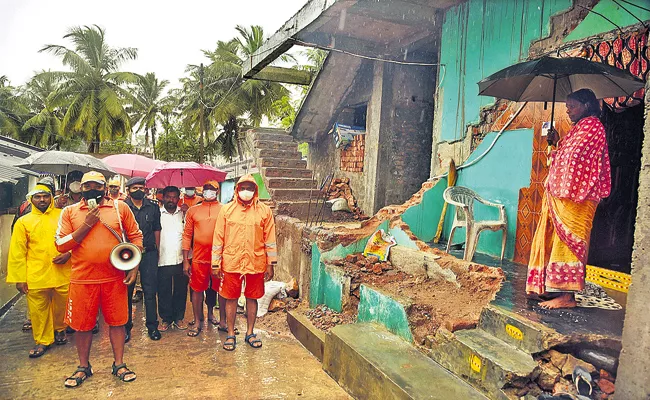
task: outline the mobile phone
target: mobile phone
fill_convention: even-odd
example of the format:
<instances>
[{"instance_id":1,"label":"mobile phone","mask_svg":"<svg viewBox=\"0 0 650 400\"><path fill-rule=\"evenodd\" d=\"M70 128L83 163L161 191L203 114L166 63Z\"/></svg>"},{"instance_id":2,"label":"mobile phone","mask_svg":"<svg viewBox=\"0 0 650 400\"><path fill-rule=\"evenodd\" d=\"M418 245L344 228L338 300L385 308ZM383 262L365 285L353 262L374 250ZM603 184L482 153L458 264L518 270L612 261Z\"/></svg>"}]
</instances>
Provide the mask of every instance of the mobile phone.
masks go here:
<instances>
[{"instance_id":1,"label":"mobile phone","mask_svg":"<svg viewBox=\"0 0 650 400\"><path fill-rule=\"evenodd\" d=\"M90 199L87 201L88 207L88 208L92 210L93 209L97 207L97 203L96 199Z\"/></svg>"}]
</instances>

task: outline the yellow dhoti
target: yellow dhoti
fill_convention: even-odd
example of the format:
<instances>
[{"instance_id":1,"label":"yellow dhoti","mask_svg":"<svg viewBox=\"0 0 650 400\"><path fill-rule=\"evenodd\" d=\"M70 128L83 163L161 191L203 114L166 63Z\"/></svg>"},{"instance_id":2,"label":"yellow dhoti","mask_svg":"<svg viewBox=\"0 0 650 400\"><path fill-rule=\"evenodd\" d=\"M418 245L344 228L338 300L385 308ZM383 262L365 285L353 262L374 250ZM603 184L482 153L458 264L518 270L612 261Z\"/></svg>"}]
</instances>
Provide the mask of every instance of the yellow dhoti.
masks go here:
<instances>
[{"instance_id":1,"label":"yellow dhoti","mask_svg":"<svg viewBox=\"0 0 650 400\"><path fill-rule=\"evenodd\" d=\"M26 295L29 311L31 315L32 329L33 337L36 344L49 345L54 342L54 332L64 330L66 327L64 320L67 302L69 284L66 284L55 288L43 289L30 289Z\"/></svg>"}]
</instances>

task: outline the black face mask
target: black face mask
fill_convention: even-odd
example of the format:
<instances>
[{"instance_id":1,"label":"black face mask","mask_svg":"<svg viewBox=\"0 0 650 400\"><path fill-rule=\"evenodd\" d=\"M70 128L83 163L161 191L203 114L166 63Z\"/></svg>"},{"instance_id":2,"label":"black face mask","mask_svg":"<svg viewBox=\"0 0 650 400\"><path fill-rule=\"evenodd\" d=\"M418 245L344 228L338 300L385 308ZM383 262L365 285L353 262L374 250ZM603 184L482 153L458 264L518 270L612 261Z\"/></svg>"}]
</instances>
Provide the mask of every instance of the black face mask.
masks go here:
<instances>
[{"instance_id":1,"label":"black face mask","mask_svg":"<svg viewBox=\"0 0 650 400\"><path fill-rule=\"evenodd\" d=\"M104 195L105 192L102 190L91 189L93 190L89 190L83 191L81 193L83 198L87 201L91 199L95 199L98 203L101 200Z\"/></svg>"},{"instance_id":2,"label":"black face mask","mask_svg":"<svg viewBox=\"0 0 650 400\"><path fill-rule=\"evenodd\" d=\"M130 196L134 199L136 200L140 200L144 199L145 195L144 191L140 190L135 190L137 191L130 192Z\"/></svg>"}]
</instances>

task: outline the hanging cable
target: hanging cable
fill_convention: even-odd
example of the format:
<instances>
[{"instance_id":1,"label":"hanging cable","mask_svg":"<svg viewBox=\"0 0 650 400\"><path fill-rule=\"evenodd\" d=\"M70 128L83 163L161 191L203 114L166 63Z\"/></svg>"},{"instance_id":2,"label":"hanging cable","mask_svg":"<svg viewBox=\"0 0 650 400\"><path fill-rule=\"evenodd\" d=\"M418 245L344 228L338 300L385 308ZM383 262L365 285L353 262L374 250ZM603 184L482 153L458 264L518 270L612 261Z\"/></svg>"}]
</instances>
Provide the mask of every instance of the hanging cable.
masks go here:
<instances>
[{"instance_id":1,"label":"hanging cable","mask_svg":"<svg viewBox=\"0 0 650 400\"><path fill-rule=\"evenodd\" d=\"M626 0L619 0L629 5L636 7L645 11L650 12L650 9L643 7L639 5Z\"/></svg>"},{"instance_id":2,"label":"hanging cable","mask_svg":"<svg viewBox=\"0 0 650 400\"><path fill-rule=\"evenodd\" d=\"M634 14L622 5L615 0L611 0L629 14L638 21L646 28L648 28L648 26L640 19Z\"/></svg>"},{"instance_id":3,"label":"hanging cable","mask_svg":"<svg viewBox=\"0 0 650 400\"><path fill-rule=\"evenodd\" d=\"M616 26L622 35L624 33L621 27L608 18L602 14L593 10L578 4L575 5L577 6L588 11L589 12L597 15L601 17L609 22L613 25Z\"/></svg>"}]
</instances>

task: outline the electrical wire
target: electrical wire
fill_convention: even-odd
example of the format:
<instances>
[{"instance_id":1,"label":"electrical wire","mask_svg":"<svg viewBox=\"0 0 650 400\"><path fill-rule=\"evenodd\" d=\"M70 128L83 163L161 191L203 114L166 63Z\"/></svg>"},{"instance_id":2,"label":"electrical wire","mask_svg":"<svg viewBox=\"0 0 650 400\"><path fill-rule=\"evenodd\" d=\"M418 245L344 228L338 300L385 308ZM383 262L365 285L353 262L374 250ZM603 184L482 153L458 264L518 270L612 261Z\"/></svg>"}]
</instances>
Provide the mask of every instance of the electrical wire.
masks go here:
<instances>
[{"instance_id":1,"label":"electrical wire","mask_svg":"<svg viewBox=\"0 0 650 400\"><path fill-rule=\"evenodd\" d=\"M622 5L615 0L611 0L629 14L638 21L645 27L643 28L648 28L648 26L640 19L634 14Z\"/></svg>"},{"instance_id":2,"label":"electrical wire","mask_svg":"<svg viewBox=\"0 0 650 400\"><path fill-rule=\"evenodd\" d=\"M621 33L622 34L624 33L621 27L613 22L613 21L606 17L602 14L593 10L578 4L575 5L577 6L588 11L589 12L597 15L601 17L609 22L613 25L616 26Z\"/></svg>"},{"instance_id":3,"label":"electrical wire","mask_svg":"<svg viewBox=\"0 0 650 400\"><path fill-rule=\"evenodd\" d=\"M619 0L625 3L643 10L646 11L650 12L650 9L646 8L631 2L626 0Z\"/></svg>"}]
</instances>

